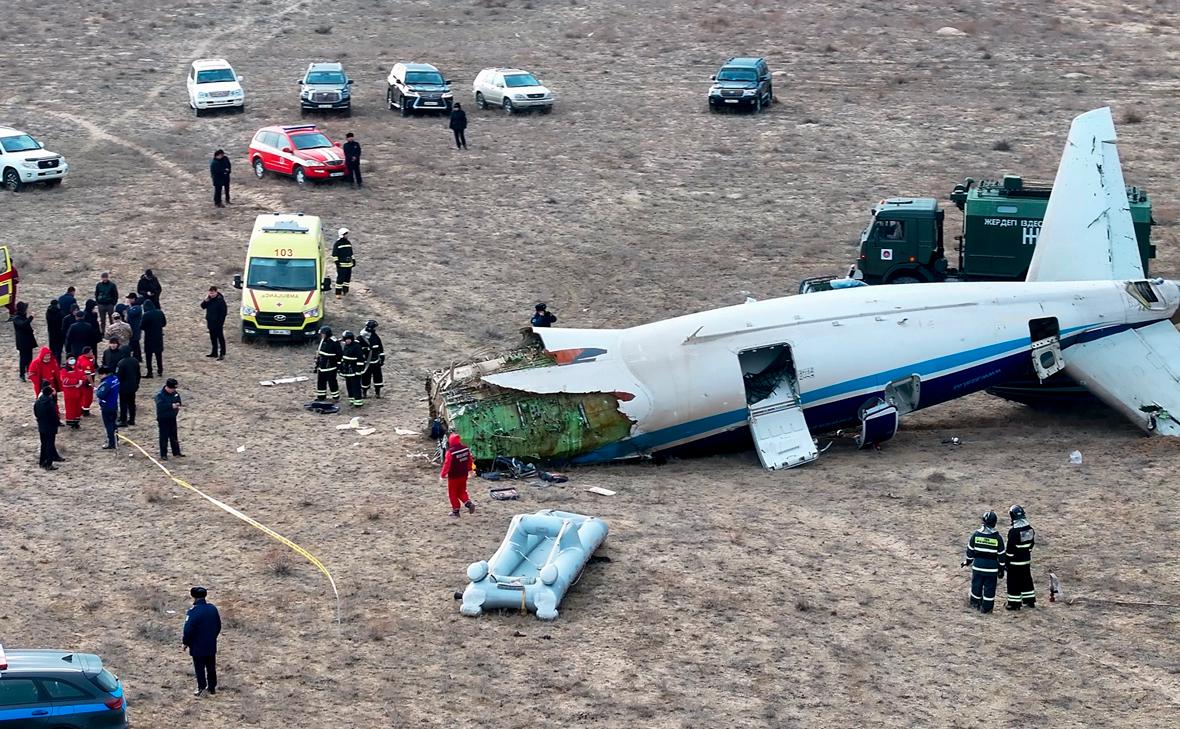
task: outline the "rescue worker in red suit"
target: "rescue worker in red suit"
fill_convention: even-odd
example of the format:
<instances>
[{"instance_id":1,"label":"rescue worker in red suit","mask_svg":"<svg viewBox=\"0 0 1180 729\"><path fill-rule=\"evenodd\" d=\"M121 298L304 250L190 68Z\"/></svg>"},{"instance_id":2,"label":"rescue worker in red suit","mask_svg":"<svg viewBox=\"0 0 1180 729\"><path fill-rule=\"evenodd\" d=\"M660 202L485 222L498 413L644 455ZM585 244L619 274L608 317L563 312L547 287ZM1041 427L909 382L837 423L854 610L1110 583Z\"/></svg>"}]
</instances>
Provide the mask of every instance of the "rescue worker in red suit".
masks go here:
<instances>
[{"instance_id":1,"label":"rescue worker in red suit","mask_svg":"<svg viewBox=\"0 0 1180 729\"><path fill-rule=\"evenodd\" d=\"M91 416L90 410L94 397L93 378L97 370L91 347L83 347L83 353L76 358L76 368L85 374L86 380L81 392L81 408L83 417Z\"/></svg>"},{"instance_id":2,"label":"rescue worker in red suit","mask_svg":"<svg viewBox=\"0 0 1180 729\"><path fill-rule=\"evenodd\" d=\"M55 392L59 391L61 387L60 374L60 366L48 347L44 345L28 368L28 377L32 383L35 395L40 395L40 385L42 381L48 382Z\"/></svg>"},{"instance_id":3,"label":"rescue worker in red suit","mask_svg":"<svg viewBox=\"0 0 1180 729\"><path fill-rule=\"evenodd\" d=\"M82 410L82 393L88 381L87 377L77 365L76 359L72 357L67 360L66 367L61 370L61 380L65 411L65 421L68 426L75 429L79 429Z\"/></svg>"},{"instance_id":4,"label":"rescue worker in red suit","mask_svg":"<svg viewBox=\"0 0 1180 729\"><path fill-rule=\"evenodd\" d=\"M460 505L466 506L470 514L475 512L475 507L467 492L467 480L473 464L473 460L470 449L462 443L460 435L456 433L452 433L449 438L449 445L446 451L440 475L440 480L446 479L449 499L452 510L451 516L456 518L460 517Z\"/></svg>"}]
</instances>

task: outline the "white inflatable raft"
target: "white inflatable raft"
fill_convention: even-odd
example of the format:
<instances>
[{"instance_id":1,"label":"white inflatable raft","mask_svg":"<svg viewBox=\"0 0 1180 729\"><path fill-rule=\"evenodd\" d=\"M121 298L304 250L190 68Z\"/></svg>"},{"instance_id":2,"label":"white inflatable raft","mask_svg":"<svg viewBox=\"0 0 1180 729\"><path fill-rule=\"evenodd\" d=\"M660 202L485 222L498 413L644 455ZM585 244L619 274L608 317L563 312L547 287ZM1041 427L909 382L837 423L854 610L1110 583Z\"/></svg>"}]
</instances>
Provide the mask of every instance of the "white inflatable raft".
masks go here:
<instances>
[{"instance_id":1,"label":"white inflatable raft","mask_svg":"<svg viewBox=\"0 0 1180 729\"><path fill-rule=\"evenodd\" d=\"M489 560L472 563L466 571L470 581L462 596L461 613L470 616L478 616L486 609L516 609L533 611L539 619L552 620L558 616L557 607L594 552L607 536L609 526L599 518L552 510L543 510L533 514L520 514L513 517L504 541Z\"/></svg>"}]
</instances>

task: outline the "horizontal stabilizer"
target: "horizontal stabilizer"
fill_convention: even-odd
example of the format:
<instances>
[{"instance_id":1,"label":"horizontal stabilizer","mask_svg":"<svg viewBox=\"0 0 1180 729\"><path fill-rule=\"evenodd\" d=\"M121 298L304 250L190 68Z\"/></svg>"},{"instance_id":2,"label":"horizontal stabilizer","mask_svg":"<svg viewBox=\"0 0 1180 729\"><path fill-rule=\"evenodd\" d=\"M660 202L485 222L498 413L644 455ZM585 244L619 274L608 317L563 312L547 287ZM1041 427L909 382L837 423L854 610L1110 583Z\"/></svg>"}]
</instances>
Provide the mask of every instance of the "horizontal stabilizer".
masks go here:
<instances>
[{"instance_id":1,"label":"horizontal stabilizer","mask_svg":"<svg viewBox=\"0 0 1180 729\"><path fill-rule=\"evenodd\" d=\"M1144 276L1124 181L1116 146L1116 136L1110 109L1105 107L1077 116L1073 121L1057 173L1027 276L1027 281L1141 280Z\"/></svg>"},{"instance_id":2,"label":"horizontal stabilizer","mask_svg":"<svg viewBox=\"0 0 1180 729\"><path fill-rule=\"evenodd\" d=\"M1171 322L1164 320L1141 328L1128 330L1092 341L1074 345L1065 350L1066 372L1096 396L1146 430L1165 435L1180 436L1180 384L1180 334Z\"/></svg>"}]
</instances>

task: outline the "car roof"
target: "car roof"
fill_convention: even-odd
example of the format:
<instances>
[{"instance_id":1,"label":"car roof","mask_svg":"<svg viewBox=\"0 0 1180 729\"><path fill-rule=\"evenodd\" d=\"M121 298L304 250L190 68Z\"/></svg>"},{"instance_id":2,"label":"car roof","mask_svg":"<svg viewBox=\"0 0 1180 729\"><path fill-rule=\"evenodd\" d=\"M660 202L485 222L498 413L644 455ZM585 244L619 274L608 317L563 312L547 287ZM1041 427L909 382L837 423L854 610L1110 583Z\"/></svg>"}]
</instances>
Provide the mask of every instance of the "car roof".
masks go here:
<instances>
[{"instance_id":1,"label":"car roof","mask_svg":"<svg viewBox=\"0 0 1180 729\"><path fill-rule=\"evenodd\" d=\"M224 59L199 59L192 62L192 66L199 70L222 68L229 68L230 66L229 62Z\"/></svg>"},{"instance_id":2,"label":"car roof","mask_svg":"<svg viewBox=\"0 0 1180 729\"><path fill-rule=\"evenodd\" d=\"M15 128L4 126L0 126L0 134L9 135L19 135L26 133Z\"/></svg>"},{"instance_id":3,"label":"car roof","mask_svg":"<svg viewBox=\"0 0 1180 729\"><path fill-rule=\"evenodd\" d=\"M754 67L764 62L764 59L760 57L735 57L730 59L723 65L728 66L745 66Z\"/></svg>"},{"instance_id":4,"label":"car roof","mask_svg":"<svg viewBox=\"0 0 1180 729\"><path fill-rule=\"evenodd\" d=\"M97 655L60 650L42 649L15 649L5 648L4 652L7 660L8 668L0 673L57 671L96 674L102 669L102 661Z\"/></svg>"},{"instance_id":5,"label":"car roof","mask_svg":"<svg viewBox=\"0 0 1180 729\"><path fill-rule=\"evenodd\" d=\"M264 127L258 130L263 131L283 133L324 133L314 124L300 124L296 125L273 125Z\"/></svg>"},{"instance_id":6,"label":"car roof","mask_svg":"<svg viewBox=\"0 0 1180 729\"><path fill-rule=\"evenodd\" d=\"M343 67L341 63L337 62L314 62L309 64L308 71L343 71Z\"/></svg>"},{"instance_id":7,"label":"car roof","mask_svg":"<svg viewBox=\"0 0 1180 729\"><path fill-rule=\"evenodd\" d=\"M485 69L481 72L496 72L506 74L532 74L529 72L518 68L506 67L494 67Z\"/></svg>"},{"instance_id":8,"label":"car roof","mask_svg":"<svg viewBox=\"0 0 1180 729\"><path fill-rule=\"evenodd\" d=\"M397 64L402 66L405 71L439 71L436 67L430 64L411 62L409 63L403 63Z\"/></svg>"}]
</instances>

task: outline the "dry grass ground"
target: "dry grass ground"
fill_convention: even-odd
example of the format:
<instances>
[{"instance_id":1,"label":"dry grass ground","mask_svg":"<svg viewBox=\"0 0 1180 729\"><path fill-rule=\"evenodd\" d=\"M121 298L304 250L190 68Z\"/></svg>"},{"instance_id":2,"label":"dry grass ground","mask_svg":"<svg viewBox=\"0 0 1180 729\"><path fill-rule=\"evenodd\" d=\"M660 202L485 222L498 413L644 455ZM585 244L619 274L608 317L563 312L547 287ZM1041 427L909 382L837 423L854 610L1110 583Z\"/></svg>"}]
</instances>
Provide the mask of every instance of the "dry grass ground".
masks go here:
<instances>
[{"instance_id":1,"label":"dry grass ground","mask_svg":"<svg viewBox=\"0 0 1180 729\"><path fill-rule=\"evenodd\" d=\"M0 228L23 270L24 296L38 312L69 283L86 290L106 268L124 289L148 266L160 275L169 321L166 363L187 396L177 474L300 542L328 563L342 589L340 626L324 579L306 563L279 556L272 541L168 483L141 457L103 453L98 423L60 437L67 464L50 476L36 470L29 389L15 380L15 352L1 349L4 453L0 457L0 642L97 651L126 680L136 727L482 726L755 727L822 726L1170 726L1180 704L1176 609L1053 604L1014 615L967 613L959 550L981 511L1023 502L1039 530L1035 573L1043 599L1050 568L1069 594L1179 604L1176 443L1147 439L1105 411L1069 419L978 396L916 415L879 455L837 446L804 470L766 474L750 453L575 470L565 488L524 488L519 504L491 503L477 484L478 515L451 523L422 439L393 432L423 426L422 375L432 367L514 338L535 299L547 300L569 326L621 326L792 290L799 278L846 267L870 203L894 192L944 196L960 178L1014 172L1051 177L1071 116L1104 103L1117 107L1127 179L1150 189L1156 205L1159 274L1180 270L1177 106L1180 23L1173 2L918 5L898 2L809 3L541 0L192 2L179 9L115 1L96 8L13 0L0 25L0 120L31 131L68 157L73 171L63 188L0 196ZM229 286L256 213L276 208L307 211L355 231L358 291L329 316L338 330L378 318L390 353L387 398L364 407L376 435L359 438L301 410L310 387L258 387L258 380L307 371L310 350L237 344L223 363L207 361L199 301L210 282ZM463 619L452 599L467 563L491 553L513 512L547 507L594 513L609 519L608 562L590 566L552 625L514 614ZM372 165L365 191L250 178L242 155L260 125L297 120L294 81L309 60L342 59L357 80L355 117L322 123L336 137L355 131ZM471 110L470 152L452 151L442 119L401 119L383 108L383 79L394 61L431 60L455 80L462 99L481 66L510 63L534 69L561 97L553 115L516 118ZM189 585L203 582L226 617L220 697L195 702L178 638ZM761 117L707 114L705 80L727 53L769 55L780 103ZM198 56L227 56L247 79L248 113L194 119L184 103L184 70ZM234 207L211 208L205 166L213 148L226 147L236 164ZM155 438L149 411L128 434L149 446ZM614 499L584 493L591 484L618 490ZM1066 464L1076 447L1086 464Z\"/></svg>"}]
</instances>

